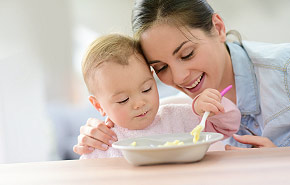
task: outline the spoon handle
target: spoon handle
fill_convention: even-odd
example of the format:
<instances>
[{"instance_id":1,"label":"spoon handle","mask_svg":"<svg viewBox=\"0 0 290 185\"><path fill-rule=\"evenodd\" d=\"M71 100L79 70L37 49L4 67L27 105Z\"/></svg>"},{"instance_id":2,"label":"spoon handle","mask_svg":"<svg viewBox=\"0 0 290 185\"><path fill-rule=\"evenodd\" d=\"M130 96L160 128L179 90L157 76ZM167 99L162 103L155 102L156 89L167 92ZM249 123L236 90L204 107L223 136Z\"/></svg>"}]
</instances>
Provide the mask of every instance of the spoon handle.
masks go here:
<instances>
[{"instance_id":1,"label":"spoon handle","mask_svg":"<svg viewBox=\"0 0 290 185\"><path fill-rule=\"evenodd\" d=\"M229 86L222 90L221 94L220 92L221 96L224 96L232 87L232 85L229 85Z\"/></svg>"},{"instance_id":2,"label":"spoon handle","mask_svg":"<svg viewBox=\"0 0 290 185\"><path fill-rule=\"evenodd\" d=\"M200 124L204 129L205 125L206 120L210 113L209 111L206 111L203 115L202 119L200 123Z\"/></svg>"}]
</instances>

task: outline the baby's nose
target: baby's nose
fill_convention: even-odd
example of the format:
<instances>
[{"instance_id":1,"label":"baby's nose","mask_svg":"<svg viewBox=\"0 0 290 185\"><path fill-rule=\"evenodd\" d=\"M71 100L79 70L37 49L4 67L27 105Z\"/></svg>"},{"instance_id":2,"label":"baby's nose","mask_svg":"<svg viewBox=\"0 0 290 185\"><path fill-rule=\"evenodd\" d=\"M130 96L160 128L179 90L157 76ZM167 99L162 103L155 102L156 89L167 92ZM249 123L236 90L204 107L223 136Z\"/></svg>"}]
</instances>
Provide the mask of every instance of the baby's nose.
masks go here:
<instances>
[{"instance_id":1,"label":"baby's nose","mask_svg":"<svg viewBox=\"0 0 290 185\"><path fill-rule=\"evenodd\" d=\"M134 109L138 109L142 108L145 104L145 101L143 100L139 100L137 101L136 101L134 105Z\"/></svg>"}]
</instances>

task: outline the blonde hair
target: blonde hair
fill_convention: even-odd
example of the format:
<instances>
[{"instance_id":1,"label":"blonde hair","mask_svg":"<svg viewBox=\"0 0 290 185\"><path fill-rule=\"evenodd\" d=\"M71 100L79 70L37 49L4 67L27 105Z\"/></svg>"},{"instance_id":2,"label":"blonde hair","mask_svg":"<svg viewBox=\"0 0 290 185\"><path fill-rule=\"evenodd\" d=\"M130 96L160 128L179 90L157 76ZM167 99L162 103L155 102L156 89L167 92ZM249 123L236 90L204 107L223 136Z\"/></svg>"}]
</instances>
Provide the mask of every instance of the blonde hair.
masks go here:
<instances>
[{"instance_id":1,"label":"blonde hair","mask_svg":"<svg viewBox=\"0 0 290 185\"><path fill-rule=\"evenodd\" d=\"M90 82L95 73L96 69L105 62L114 62L123 65L128 65L128 60L130 56L137 53L142 54L139 44L134 39L127 36L122 35L118 34L110 34L108 35L102 36L93 41L90 46L89 46L85 55L82 62L82 69L83 77L89 92L93 95L95 93L91 87Z\"/></svg>"}]
</instances>

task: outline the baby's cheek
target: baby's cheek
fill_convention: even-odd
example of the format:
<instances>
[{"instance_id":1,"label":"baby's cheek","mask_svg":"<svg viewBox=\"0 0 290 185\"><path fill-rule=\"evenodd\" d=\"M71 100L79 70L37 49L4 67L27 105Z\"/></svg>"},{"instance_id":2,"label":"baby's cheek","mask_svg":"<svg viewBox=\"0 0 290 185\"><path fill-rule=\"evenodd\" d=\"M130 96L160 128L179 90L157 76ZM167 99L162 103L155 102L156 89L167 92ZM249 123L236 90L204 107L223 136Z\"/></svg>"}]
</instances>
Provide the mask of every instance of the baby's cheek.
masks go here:
<instances>
[{"instance_id":1,"label":"baby's cheek","mask_svg":"<svg viewBox=\"0 0 290 185\"><path fill-rule=\"evenodd\" d=\"M129 117L130 113L126 110L125 110L119 109L121 110L116 111L115 117L114 115L116 121L115 123L122 127L127 127L130 119L130 115Z\"/></svg>"}]
</instances>

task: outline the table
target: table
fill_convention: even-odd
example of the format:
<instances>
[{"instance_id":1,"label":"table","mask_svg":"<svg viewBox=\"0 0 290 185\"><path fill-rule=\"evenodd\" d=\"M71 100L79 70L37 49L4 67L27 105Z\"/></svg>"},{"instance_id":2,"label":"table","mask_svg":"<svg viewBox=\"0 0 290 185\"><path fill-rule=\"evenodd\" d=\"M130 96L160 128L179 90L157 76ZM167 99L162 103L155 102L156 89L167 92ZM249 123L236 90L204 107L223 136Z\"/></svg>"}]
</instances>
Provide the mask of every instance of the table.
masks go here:
<instances>
[{"instance_id":1,"label":"table","mask_svg":"<svg viewBox=\"0 0 290 185\"><path fill-rule=\"evenodd\" d=\"M231 184L235 185L240 184L255 184L266 185L289 184L290 170L290 147L282 148L248 149L244 151L219 151L207 152L203 160L195 163L154 165L152 166L134 166L130 164L123 158L94 159L86 160L75 160L59 161L7 164L0 164L0 185L7 185L17 184L26 185L81 185L109 184L120 185L124 184L129 185L131 184L138 185L164 184L168 185L173 184L182 184L186 185L193 184L207 184L211 185L215 184L220 185Z\"/></svg>"}]
</instances>

